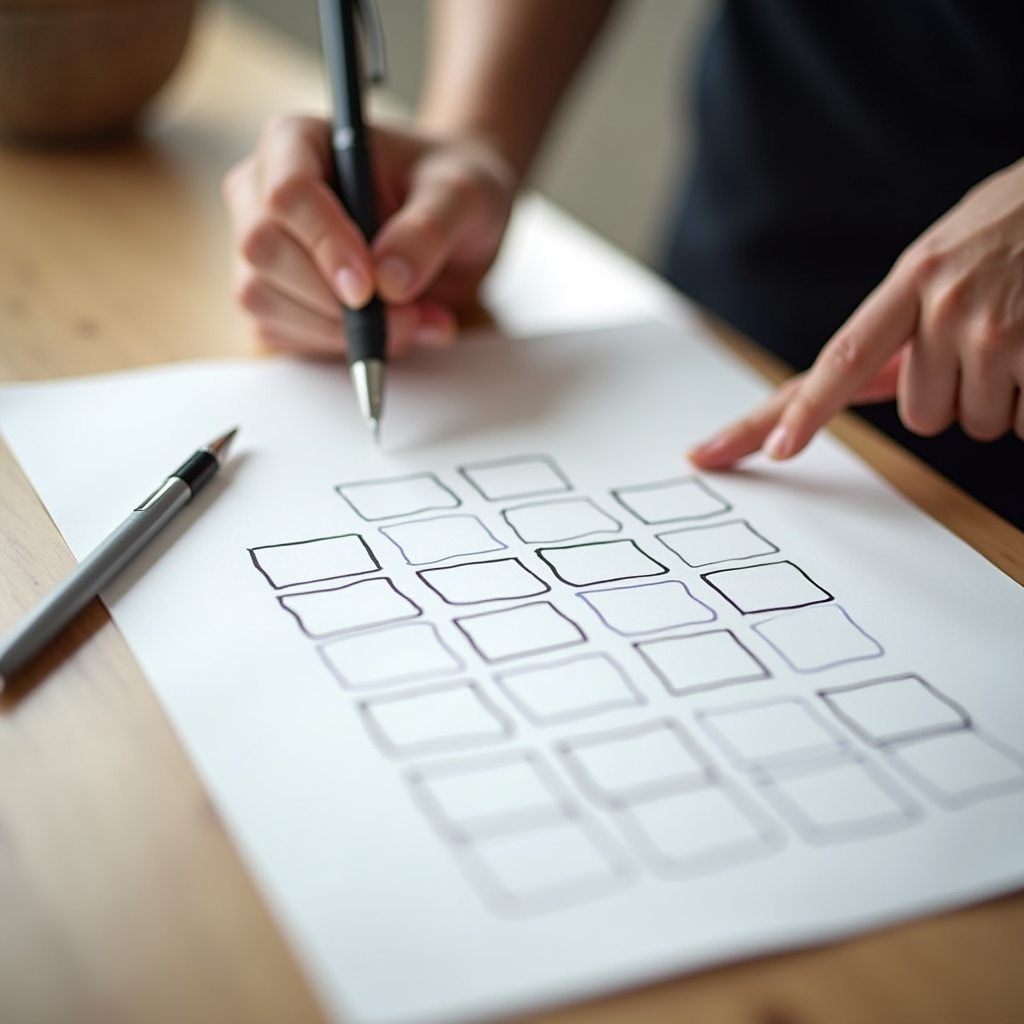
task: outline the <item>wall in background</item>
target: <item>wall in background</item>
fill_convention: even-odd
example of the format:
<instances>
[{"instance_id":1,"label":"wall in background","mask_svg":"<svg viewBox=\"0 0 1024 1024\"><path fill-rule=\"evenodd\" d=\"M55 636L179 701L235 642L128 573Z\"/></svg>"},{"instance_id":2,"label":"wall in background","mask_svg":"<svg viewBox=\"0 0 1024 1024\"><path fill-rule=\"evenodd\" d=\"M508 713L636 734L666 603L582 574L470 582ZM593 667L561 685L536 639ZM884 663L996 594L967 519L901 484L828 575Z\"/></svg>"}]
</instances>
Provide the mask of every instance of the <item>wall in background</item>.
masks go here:
<instances>
[{"instance_id":1,"label":"wall in background","mask_svg":"<svg viewBox=\"0 0 1024 1024\"><path fill-rule=\"evenodd\" d=\"M533 185L629 253L649 262L656 257L667 201L680 174L685 174L690 159L691 89L701 39L715 7L715 0L630 0L621 4L561 107L534 171ZM377 0L386 39L389 89L414 105L423 71L427 10L426 0ZM319 52L317 0L230 0L277 25Z\"/></svg>"}]
</instances>

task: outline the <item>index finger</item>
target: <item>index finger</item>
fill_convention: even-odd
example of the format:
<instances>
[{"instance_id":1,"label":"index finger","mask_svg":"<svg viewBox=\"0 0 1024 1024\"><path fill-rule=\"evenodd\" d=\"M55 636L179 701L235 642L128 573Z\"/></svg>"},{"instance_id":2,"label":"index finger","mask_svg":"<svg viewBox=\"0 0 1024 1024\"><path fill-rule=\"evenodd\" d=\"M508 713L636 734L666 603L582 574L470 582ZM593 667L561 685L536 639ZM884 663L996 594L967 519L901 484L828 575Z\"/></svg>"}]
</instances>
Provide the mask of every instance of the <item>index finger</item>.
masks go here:
<instances>
[{"instance_id":1,"label":"index finger","mask_svg":"<svg viewBox=\"0 0 1024 1024\"><path fill-rule=\"evenodd\" d=\"M864 301L824 347L783 410L778 423L765 442L765 451L773 458L784 459L795 455L807 445L815 433L834 416L848 406L903 345L916 331L919 314L918 293L910 274L898 266Z\"/></svg>"},{"instance_id":2,"label":"index finger","mask_svg":"<svg viewBox=\"0 0 1024 1024\"><path fill-rule=\"evenodd\" d=\"M310 117L287 117L273 120L264 131L259 147L260 190L264 206L277 223L303 247L332 289L350 307L364 306L373 293L373 268L367 243L359 229L346 212L328 183L331 166L328 129L325 122Z\"/></svg>"}]
</instances>

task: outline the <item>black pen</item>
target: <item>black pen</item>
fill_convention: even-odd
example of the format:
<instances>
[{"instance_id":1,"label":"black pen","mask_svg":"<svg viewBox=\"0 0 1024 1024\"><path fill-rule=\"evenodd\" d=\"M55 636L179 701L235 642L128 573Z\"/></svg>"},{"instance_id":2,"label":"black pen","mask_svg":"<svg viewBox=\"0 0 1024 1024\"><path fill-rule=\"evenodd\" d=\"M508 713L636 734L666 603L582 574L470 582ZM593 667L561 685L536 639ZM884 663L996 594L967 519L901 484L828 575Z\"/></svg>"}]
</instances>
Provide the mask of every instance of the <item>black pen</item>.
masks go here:
<instances>
[{"instance_id":1,"label":"black pen","mask_svg":"<svg viewBox=\"0 0 1024 1024\"><path fill-rule=\"evenodd\" d=\"M0 641L0 690L6 680L30 663L171 520L215 474L226 457L231 443L237 432L236 428L199 449L176 470L88 555Z\"/></svg>"},{"instance_id":2,"label":"black pen","mask_svg":"<svg viewBox=\"0 0 1024 1024\"><path fill-rule=\"evenodd\" d=\"M376 204L362 101L362 66L356 21L357 5L369 47L368 80L379 81L383 75L382 35L373 0L320 0L320 16L325 62L333 101L332 144L334 171L333 187L347 211L368 241L372 239L377 229ZM379 442L386 358L386 326L384 306L375 295L367 305L359 309L345 309L345 323L351 376L362 414Z\"/></svg>"}]
</instances>

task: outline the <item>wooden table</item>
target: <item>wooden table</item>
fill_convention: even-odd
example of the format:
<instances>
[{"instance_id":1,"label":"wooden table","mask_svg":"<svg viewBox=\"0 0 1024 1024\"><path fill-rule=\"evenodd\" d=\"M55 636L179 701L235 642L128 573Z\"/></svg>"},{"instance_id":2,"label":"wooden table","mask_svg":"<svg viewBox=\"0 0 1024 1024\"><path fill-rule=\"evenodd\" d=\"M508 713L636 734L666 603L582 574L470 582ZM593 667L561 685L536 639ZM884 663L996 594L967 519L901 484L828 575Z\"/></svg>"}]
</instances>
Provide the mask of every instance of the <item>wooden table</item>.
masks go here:
<instances>
[{"instance_id":1,"label":"wooden table","mask_svg":"<svg viewBox=\"0 0 1024 1024\"><path fill-rule=\"evenodd\" d=\"M323 1014L242 865L134 660L98 602L30 675L0 699L0 1021L81 1023L321 1022ZM251 350L247 328L230 300L227 225L217 189L224 171L252 145L262 121L272 112L323 107L317 66L303 52L219 7L206 7L185 66L141 139L98 150L64 152L0 149L0 380L65 376ZM699 1021L703 1024L809 1024L813 1022L1014 1022L1024 1019L1024 893L843 943L716 970L540 1017L546 1021ZM73 565L69 551L8 451L0 446L0 631ZM908 495L1024 584L1024 536L851 419L837 431ZM764 367L769 365L748 346L725 336Z\"/></svg>"}]
</instances>

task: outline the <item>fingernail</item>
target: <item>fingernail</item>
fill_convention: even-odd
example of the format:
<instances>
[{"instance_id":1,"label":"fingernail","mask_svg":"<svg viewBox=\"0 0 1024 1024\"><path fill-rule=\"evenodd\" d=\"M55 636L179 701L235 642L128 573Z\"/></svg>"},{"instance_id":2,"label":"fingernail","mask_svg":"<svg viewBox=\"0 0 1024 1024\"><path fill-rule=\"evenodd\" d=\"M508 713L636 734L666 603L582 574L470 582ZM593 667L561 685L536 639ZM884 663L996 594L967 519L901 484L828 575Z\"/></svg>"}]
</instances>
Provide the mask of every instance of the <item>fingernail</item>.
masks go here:
<instances>
[{"instance_id":1,"label":"fingernail","mask_svg":"<svg viewBox=\"0 0 1024 1024\"><path fill-rule=\"evenodd\" d=\"M371 291L369 283L361 274L349 267L344 267L336 272L334 279L335 287L344 304L351 308L362 308L370 298Z\"/></svg>"},{"instance_id":2,"label":"fingernail","mask_svg":"<svg viewBox=\"0 0 1024 1024\"><path fill-rule=\"evenodd\" d=\"M412 268L403 260L396 257L388 257L381 262L377 269L377 278L381 291L390 298L399 299L405 297L405 293L412 280Z\"/></svg>"},{"instance_id":3,"label":"fingernail","mask_svg":"<svg viewBox=\"0 0 1024 1024\"><path fill-rule=\"evenodd\" d=\"M454 332L442 326L428 323L417 327L412 340L418 345L428 348L448 348L454 343Z\"/></svg>"},{"instance_id":4,"label":"fingernail","mask_svg":"<svg viewBox=\"0 0 1024 1024\"><path fill-rule=\"evenodd\" d=\"M791 437L787 427L780 424L771 431L762 446L763 452L770 458L781 461L789 456L791 447Z\"/></svg>"}]
</instances>

